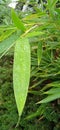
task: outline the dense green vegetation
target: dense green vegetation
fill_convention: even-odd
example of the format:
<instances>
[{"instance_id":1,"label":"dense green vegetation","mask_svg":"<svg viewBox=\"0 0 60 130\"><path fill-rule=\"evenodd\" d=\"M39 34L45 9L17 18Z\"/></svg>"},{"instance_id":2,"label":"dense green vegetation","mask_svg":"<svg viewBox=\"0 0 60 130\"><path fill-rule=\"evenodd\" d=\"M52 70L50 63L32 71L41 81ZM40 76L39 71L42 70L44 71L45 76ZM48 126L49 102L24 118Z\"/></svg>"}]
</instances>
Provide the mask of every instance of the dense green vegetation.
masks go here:
<instances>
[{"instance_id":1,"label":"dense green vegetation","mask_svg":"<svg viewBox=\"0 0 60 130\"><path fill-rule=\"evenodd\" d=\"M37 2L31 1L30 2L28 6L32 6L32 10L29 9L31 8L27 8L25 12L23 12L18 8L20 7L16 7L16 12L7 7L6 9L6 0L3 5L2 3L0 6L0 14L1 12L0 19L0 24L1 22L0 31L0 81L0 129L3 130L31 130L46 130L60 130L60 79L60 6L59 8L60 1L56 0L51 0L53 1L47 0L47 4L44 4L42 0L41 1L41 6L40 8ZM16 51L19 57L19 55L24 58L26 54L28 53L18 49L20 48L17 43L23 47L24 45L26 50L27 48L25 47L29 46L28 44L30 44L31 56L31 68L29 71L29 67L28 72L31 71L30 78L30 84L28 90L28 94L26 104L25 105L26 96L25 90L23 89L19 96L18 94L16 97L16 101L15 103L14 93L16 96L17 92L17 88L13 91L14 87L13 82L13 59L17 56L12 53L14 53L14 46L16 42L15 51L16 55ZM19 73L21 74L17 73L18 77L20 75L21 80L17 82L17 85L26 86L26 80L28 85L29 78L29 74L27 73L26 78L27 79L22 80L23 74ZM20 65L22 72L26 73L25 61L26 59L26 63L27 67L28 67L27 61L27 59L26 58L23 62L19 61L16 57L16 64ZM22 105L21 103L19 104L23 107L20 108L18 102L18 98L20 98L20 95L21 97L23 92L24 96ZM20 120L18 120L18 112L22 115ZM24 40L28 39L27 46L26 45ZM25 1L18 1L23 5ZM15 73L16 72L15 67L14 70L14 75L16 76ZM15 82L16 77L14 77L14 84ZM17 103L18 109L17 111L16 103ZM25 68L24 70L23 68L23 63ZM19 43L22 42L23 46ZM19 90L21 90L21 87L19 87ZM17 51L19 50L21 54ZM28 61L30 64L30 60ZM2 9L3 6L3 11ZM23 114L22 112L23 109ZM29 57L30 58L30 54Z\"/></svg>"},{"instance_id":2,"label":"dense green vegetation","mask_svg":"<svg viewBox=\"0 0 60 130\"><path fill-rule=\"evenodd\" d=\"M37 95L35 95L35 96L31 94L28 94L27 100L26 103L22 116L19 126L20 127L15 128L16 124L18 120L18 114L16 105L14 96L12 80L12 68L13 60L13 56L9 51L9 54L3 57L0 62L0 95L1 93L0 98L0 129L3 130L21 130L19 129L28 130L26 129L32 130L30 129L36 130L40 130L38 129L45 130L43 129L50 130L59 130L60 128L60 124L59 120L60 116L60 105L56 103L58 102L56 101L51 103L45 104L47 105L41 106L41 111L39 108L40 106L41 105L34 104L39 100L37 99L41 97ZM27 116L32 114L33 112L35 115L35 117L30 119L30 120L25 119ZM34 112L38 111L36 110L39 109L39 111L38 115L37 113L35 114ZM40 114L42 111L43 112L43 116L42 113L40 117ZM38 88L39 90L39 87Z\"/></svg>"}]
</instances>

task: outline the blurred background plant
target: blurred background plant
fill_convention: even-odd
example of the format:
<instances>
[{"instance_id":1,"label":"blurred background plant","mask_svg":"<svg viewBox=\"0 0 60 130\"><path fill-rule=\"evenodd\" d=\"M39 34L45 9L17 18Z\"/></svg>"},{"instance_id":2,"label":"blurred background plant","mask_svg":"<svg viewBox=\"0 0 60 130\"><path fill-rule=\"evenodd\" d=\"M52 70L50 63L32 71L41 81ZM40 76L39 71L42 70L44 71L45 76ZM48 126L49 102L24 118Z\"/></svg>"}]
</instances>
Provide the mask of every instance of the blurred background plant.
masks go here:
<instances>
[{"instance_id":1,"label":"blurred background plant","mask_svg":"<svg viewBox=\"0 0 60 130\"><path fill-rule=\"evenodd\" d=\"M0 3L0 25L3 24L9 25L9 24L11 21L11 16L10 13L11 15L10 11L10 7L9 9L8 5L10 1L11 0L7 1L9 0L1 0Z\"/></svg>"},{"instance_id":2,"label":"blurred background plant","mask_svg":"<svg viewBox=\"0 0 60 130\"><path fill-rule=\"evenodd\" d=\"M0 42L0 55L2 57L0 67L1 79L0 81L1 87L0 93L2 94L1 103L1 116L0 121L1 119L1 124L3 123L5 125L1 125L1 130L5 130L6 126L6 130L11 129L14 130L16 125L17 119L18 118L16 106L12 104L15 104L12 87L12 80L11 76L12 72L13 56L13 47L7 54L6 51L10 49L11 44L12 46L15 44L11 43L14 42L19 36L24 37L28 37L30 42L31 48L31 79L30 83L29 92L26 104L19 127L15 129L19 130L20 128L25 130L30 129L28 130L34 129L39 130L41 127L41 130L49 130L47 129L54 130L60 130L60 98L60 49L60 0L54 0L50 1L50 0L45 1L45 3L41 0L39 4L39 1L34 1L32 0L28 2L26 10L23 11L23 7L26 5L27 1L25 0L23 1L19 0L19 1L15 9L18 14L18 15L22 20L25 25L27 31L23 34L18 30L12 22L10 8L5 6L7 1L4 1L4 4L0 4L1 8L0 14L1 12L0 19L1 23L0 32L1 36L0 37L1 44ZM5 54L6 59L2 56ZM8 66L8 62L10 62L11 66L9 64ZM35 128L33 124L37 124L35 126ZM9 41L11 38L11 42L9 42ZM6 43L5 46L4 45L3 47L4 43ZM7 77L8 73L10 73L9 76L8 75ZM9 66L10 66L10 70L9 71ZM6 24L3 26L1 25ZM8 46L8 41L9 43L9 45ZM7 119L6 120L6 121L3 120ZM2 9L3 6L3 11ZM3 63L3 68L2 66ZM10 117L9 115L10 112ZM9 122L8 120L9 117ZM11 121L11 126L10 124Z\"/></svg>"}]
</instances>

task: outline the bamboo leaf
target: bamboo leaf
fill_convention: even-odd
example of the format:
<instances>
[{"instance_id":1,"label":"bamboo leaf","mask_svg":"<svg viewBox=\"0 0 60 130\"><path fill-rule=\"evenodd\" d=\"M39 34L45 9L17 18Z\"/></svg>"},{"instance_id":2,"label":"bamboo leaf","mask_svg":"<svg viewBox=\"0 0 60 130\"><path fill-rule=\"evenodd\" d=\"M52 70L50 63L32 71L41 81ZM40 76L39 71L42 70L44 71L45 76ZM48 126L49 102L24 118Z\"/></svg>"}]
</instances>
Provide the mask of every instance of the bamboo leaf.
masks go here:
<instances>
[{"instance_id":1,"label":"bamboo leaf","mask_svg":"<svg viewBox=\"0 0 60 130\"><path fill-rule=\"evenodd\" d=\"M50 90L45 92L45 94L54 94L59 93L60 89L60 88L55 88L55 87L51 89Z\"/></svg>"},{"instance_id":2,"label":"bamboo leaf","mask_svg":"<svg viewBox=\"0 0 60 130\"><path fill-rule=\"evenodd\" d=\"M28 120L42 115L43 114L45 109L43 108L46 108L46 104L41 104L37 110L37 111L27 116L25 119L29 119Z\"/></svg>"},{"instance_id":3,"label":"bamboo leaf","mask_svg":"<svg viewBox=\"0 0 60 130\"><path fill-rule=\"evenodd\" d=\"M39 31L33 31L29 33L25 36L29 38L31 37L40 36L46 33Z\"/></svg>"},{"instance_id":4,"label":"bamboo leaf","mask_svg":"<svg viewBox=\"0 0 60 130\"><path fill-rule=\"evenodd\" d=\"M57 92L57 93L47 96L46 98L38 102L37 104L42 103L47 103L57 99L60 98L60 92Z\"/></svg>"},{"instance_id":5,"label":"bamboo leaf","mask_svg":"<svg viewBox=\"0 0 60 130\"><path fill-rule=\"evenodd\" d=\"M0 42L4 40L9 37L12 33L13 33L17 30L8 30L4 32L3 32L0 37Z\"/></svg>"},{"instance_id":6,"label":"bamboo leaf","mask_svg":"<svg viewBox=\"0 0 60 130\"><path fill-rule=\"evenodd\" d=\"M41 62L42 54L42 49L43 51L42 47L42 43L40 43L42 42L38 43L37 55L38 59L38 67L40 63Z\"/></svg>"},{"instance_id":7,"label":"bamboo leaf","mask_svg":"<svg viewBox=\"0 0 60 130\"><path fill-rule=\"evenodd\" d=\"M12 47L19 36L20 36L21 32L19 31L17 32L15 32L10 36L6 39L4 41L0 42L0 59L5 53L6 52Z\"/></svg>"},{"instance_id":8,"label":"bamboo leaf","mask_svg":"<svg viewBox=\"0 0 60 130\"><path fill-rule=\"evenodd\" d=\"M52 2L52 6L56 6L54 5L59 1L57 0L53 0Z\"/></svg>"},{"instance_id":9,"label":"bamboo leaf","mask_svg":"<svg viewBox=\"0 0 60 130\"><path fill-rule=\"evenodd\" d=\"M24 38L22 39L18 39L15 47L14 59L13 72L13 79L14 89L14 93L15 97L18 110L19 116L21 116L25 103L28 91L29 82L30 76L30 64L31 60L30 59L30 47L28 39Z\"/></svg>"},{"instance_id":10,"label":"bamboo leaf","mask_svg":"<svg viewBox=\"0 0 60 130\"><path fill-rule=\"evenodd\" d=\"M17 28L24 32L25 30L24 24L22 22L18 17L13 8L11 11L11 13L12 19L14 23Z\"/></svg>"}]
</instances>

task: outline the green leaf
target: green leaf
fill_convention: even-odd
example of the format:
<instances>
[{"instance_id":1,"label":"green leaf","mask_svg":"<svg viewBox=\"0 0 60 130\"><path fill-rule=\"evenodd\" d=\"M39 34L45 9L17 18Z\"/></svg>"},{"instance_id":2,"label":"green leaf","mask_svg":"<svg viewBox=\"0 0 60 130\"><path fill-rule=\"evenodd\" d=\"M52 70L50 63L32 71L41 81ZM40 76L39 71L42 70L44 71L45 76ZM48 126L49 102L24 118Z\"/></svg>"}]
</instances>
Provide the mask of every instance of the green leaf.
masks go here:
<instances>
[{"instance_id":1,"label":"green leaf","mask_svg":"<svg viewBox=\"0 0 60 130\"><path fill-rule=\"evenodd\" d=\"M15 32L10 36L6 39L4 41L0 42L0 58L12 47L19 36L20 36L21 32L19 31L17 32Z\"/></svg>"},{"instance_id":2,"label":"green leaf","mask_svg":"<svg viewBox=\"0 0 60 130\"><path fill-rule=\"evenodd\" d=\"M45 109L43 108L46 108L46 104L41 104L37 110L37 111L27 116L25 119L29 119L27 120L34 118L38 116L41 116L44 112Z\"/></svg>"},{"instance_id":3,"label":"green leaf","mask_svg":"<svg viewBox=\"0 0 60 130\"><path fill-rule=\"evenodd\" d=\"M59 1L57 0L52 0L52 5L54 8L55 4Z\"/></svg>"},{"instance_id":4,"label":"green leaf","mask_svg":"<svg viewBox=\"0 0 60 130\"><path fill-rule=\"evenodd\" d=\"M29 33L25 36L29 38L31 37L40 36L41 36L46 33L39 31L33 31Z\"/></svg>"},{"instance_id":5,"label":"green leaf","mask_svg":"<svg viewBox=\"0 0 60 130\"><path fill-rule=\"evenodd\" d=\"M39 103L47 103L57 99L60 98L60 91L56 93L48 96L44 99L38 102Z\"/></svg>"},{"instance_id":6,"label":"green leaf","mask_svg":"<svg viewBox=\"0 0 60 130\"><path fill-rule=\"evenodd\" d=\"M11 13L12 19L14 23L17 28L24 32L25 30L24 24L22 22L18 17L13 8L11 11Z\"/></svg>"},{"instance_id":7,"label":"green leaf","mask_svg":"<svg viewBox=\"0 0 60 130\"><path fill-rule=\"evenodd\" d=\"M30 47L28 39L24 38L20 38L22 39L18 39L16 43L14 57L13 73L13 79L14 89L14 93L15 97L18 110L19 116L21 116L25 103L28 91L29 82L30 78L30 61L31 63L30 55Z\"/></svg>"},{"instance_id":8,"label":"green leaf","mask_svg":"<svg viewBox=\"0 0 60 130\"><path fill-rule=\"evenodd\" d=\"M0 42L4 40L10 36L11 34L15 32L15 30L7 30L3 32L0 37Z\"/></svg>"},{"instance_id":9,"label":"green leaf","mask_svg":"<svg viewBox=\"0 0 60 130\"><path fill-rule=\"evenodd\" d=\"M56 3L58 0L47 0L48 2L48 6L50 14L53 16L54 12L54 10Z\"/></svg>"},{"instance_id":10,"label":"green leaf","mask_svg":"<svg viewBox=\"0 0 60 130\"><path fill-rule=\"evenodd\" d=\"M38 59L38 67L41 61L43 48L42 47L42 43L40 43L42 42L38 43L37 55Z\"/></svg>"},{"instance_id":11,"label":"green leaf","mask_svg":"<svg viewBox=\"0 0 60 130\"><path fill-rule=\"evenodd\" d=\"M60 92L60 88L55 88L55 87L45 92L45 94L55 94Z\"/></svg>"}]
</instances>

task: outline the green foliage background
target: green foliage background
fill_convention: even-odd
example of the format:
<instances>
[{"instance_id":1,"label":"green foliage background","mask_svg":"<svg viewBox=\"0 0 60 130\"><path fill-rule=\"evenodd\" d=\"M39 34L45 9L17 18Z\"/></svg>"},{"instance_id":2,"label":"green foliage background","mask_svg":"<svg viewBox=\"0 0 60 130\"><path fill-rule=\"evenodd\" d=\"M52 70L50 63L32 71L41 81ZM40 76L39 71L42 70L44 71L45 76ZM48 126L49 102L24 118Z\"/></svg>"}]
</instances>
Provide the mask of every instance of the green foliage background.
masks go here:
<instances>
[{"instance_id":1,"label":"green foliage background","mask_svg":"<svg viewBox=\"0 0 60 130\"><path fill-rule=\"evenodd\" d=\"M39 100L37 99L41 97L37 95L35 95L29 94L27 99L26 103L22 116L19 126L16 128L15 129L16 125L16 124L18 120L18 113L15 100L14 96L12 80L12 74L13 58L13 54L12 52L8 52L10 53L8 54L1 59L0 62L0 129L3 130L21 130L19 129L27 130L27 129L31 130L31 129L35 130L39 130L39 129L43 130L47 129L46 130L50 129L48 130L59 130L60 128L60 120L59 122L60 114L60 105L55 104L57 103L56 101L51 104L49 103L45 105L40 105L34 104ZM24 119L28 117L29 114L31 116L30 119ZM39 110L39 114L35 113L38 109ZM40 114L42 112L43 113L40 117ZM31 79L31 83L32 85L32 81ZM41 112L40 111L40 108L41 110L42 108ZM31 115L32 113L32 117ZM38 87L39 89L39 86ZM32 118L33 117L35 118Z\"/></svg>"},{"instance_id":2,"label":"green foliage background","mask_svg":"<svg viewBox=\"0 0 60 130\"><path fill-rule=\"evenodd\" d=\"M22 28L21 26L20 28L21 30L17 29L16 21L12 18L14 23L13 24L10 20L11 18L10 9L8 15L7 17L7 11L6 6L2 5L0 6L1 20L0 22L2 26L0 26L0 35L1 33L0 39L1 43L0 44L0 58L3 57L0 61L0 110L0 129L3 130L15 130L13 129L20 130L18 129L29 130L33 129L40 130L38 129L45 130L49 130L47 129L54 130L60 130L60 81L60 10L59 3L60 1L56 0L51 1L47 0L49 4L43 5L43 1L42 3L42 7L39 9L36 3L34 3L33 10L33 11L28 10L28 14L27 11L23 13L20 11L16 9L16 10L21 21L25 26L26 30L23 31L25 33L22 33ZM16 125L18 118L18 114L14 97L12 79L12 71L13 57L13 53L14 47L12 48L12 52L6 53L14 44L14 43L17 39L19 36L28 38L31 46L31 79L30 83L29 92L24 110L22 116L20 123L19 121L19 125L16 129ZM3 6L4 10L2 12L2 8ZM46 9L44 11L44 5ZM44 103L42 104L39 103Z\"/></svg>"}]
</instances>

